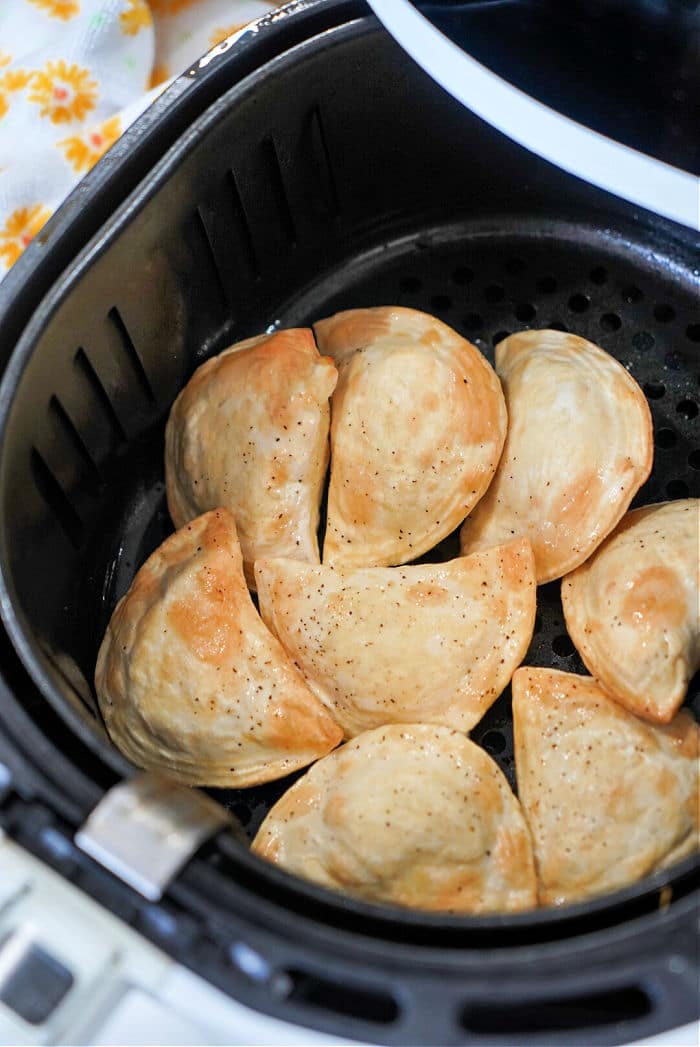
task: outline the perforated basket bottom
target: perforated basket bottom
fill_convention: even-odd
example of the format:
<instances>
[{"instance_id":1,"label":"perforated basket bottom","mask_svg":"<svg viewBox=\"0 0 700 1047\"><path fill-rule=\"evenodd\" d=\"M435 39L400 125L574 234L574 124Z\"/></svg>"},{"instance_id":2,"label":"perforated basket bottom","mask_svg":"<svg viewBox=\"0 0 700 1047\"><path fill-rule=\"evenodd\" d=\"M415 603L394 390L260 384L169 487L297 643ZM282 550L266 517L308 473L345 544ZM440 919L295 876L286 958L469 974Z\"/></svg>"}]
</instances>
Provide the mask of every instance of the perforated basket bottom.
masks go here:
<instances>
[{"instance_id":1,"label":"perforated basket bottom","mask_svg":"<svg viewBox=\"0 0 700 1047\"><path fill-rule=\"evenodd\" d=\"M590 227L536 223L515 225L508 227L467 229L450 226L412 236L360 254L340 271L329 274L272 317L259 317L259 330L276 321L281 327L308 323L342 308L398 303L433 313L472 340L493 363L493 346L506 335L519 330L547 327L568 330L594 341L620 360L645 390L654 418L655 456L653 474L634 500L633 506L700 494L700 283L698 273ZM94 620L94 589L86 606L97 646L117 598L125 591L136 569L171 529L163 493L161 432L126 460L114 491L120 503L105 521L99 553L111 567L103 589L101 616ZM559 581L539 588L535 633L524 663L583 673L584 667L567 634L561 609ZM510 688L506 690L471 734L491 754L515 787ZM217 798L229 806L252 838L267 811L292 782L292 777L261 787L235 791L216 791ZM459 553L456 533L423 558L424 562L448 559ZM687 700L700 719L700 679L692 681Z\"/></svg>"}]
</instances>

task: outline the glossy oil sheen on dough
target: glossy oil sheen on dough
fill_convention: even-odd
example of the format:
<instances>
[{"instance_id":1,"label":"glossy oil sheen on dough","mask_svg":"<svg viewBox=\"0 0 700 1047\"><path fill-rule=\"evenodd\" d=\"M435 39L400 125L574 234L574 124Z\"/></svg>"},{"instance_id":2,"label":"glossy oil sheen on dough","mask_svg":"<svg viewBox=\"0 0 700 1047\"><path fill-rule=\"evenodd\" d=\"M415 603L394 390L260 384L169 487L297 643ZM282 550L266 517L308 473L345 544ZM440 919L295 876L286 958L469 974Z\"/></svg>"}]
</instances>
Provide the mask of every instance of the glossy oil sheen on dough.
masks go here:
<instances>
[{"instance_id":1,"label":"glossy oil sheen on dough","mask_svg":"<svg viewBox=\"0 0 700 1047\"><path fill-rule=\"evenodd\" d=\"M332 401L331 446L331 473L323 561L346 566L385 566L410 561L430 549L457 527L488 487L501 454L508 419L498 377L478 349L440 321L424 313L400 307L383 307L342 312L314 325L320 350L334 358L341 374Z\"/></svg>"},{"instance_id":2,"label":"glossy oil sheen on dough","mask_svg":"<svg viewBox=\"0 0 700 1047\"><path fill-rule=\"evenodd\" d=\"M99 652L95 676L96 692L107 729L116 746L137 766L168 773L188 785L244 787L281 777L332 750L343 734L308 688L280 645L263 624L246 589L233 515L223 508L199 517L167 539L139 570L129 591L116 607Z\"/></svg>"},{"instance_id":3,"label":"glossy oil sheen on dough","mask_svg":"<svg viewBox=\"0 0 700 1047\"><path fill-rule=\"evenodd\" d=\"M365 733L316 764L271 808L253 843L254 852L302 878L373 901L386 902L422 909L469 913L522 910L536 905L536 883L530 838L520 807L501 771L485 752L461 734L446 728L422 725L391 726Z\"/></svg>"},{"instance_id":4,"label":"glossy oil sheen on dough","mask_svg":"<svg viewBox=\"0 0 700 1047\"><path fill-rule=\"evenodd\" d=\"M691 677L700 667L700 617L699 594L700 551L700 500L686 499L640 508L629 513L590 559L562 581L562 599L567 628L589 671L609 693L630 710L652 721L669 722L684 700Z\"/></svg>"},{"instance_id":5,"label":"glossy oil sheen on dough","mask_svg":"<svg viewBox=\"0 0 700 1047\"><path fill-rule=\"evenodd\" d=\"M506 686L527 651L534 627L536 592L532 551L526 538L447 563L386 568L358 568L306 565L283 559L257 560L255 569L262 617L304 674L308 684L350 736L389 722L430 722L468 731L476 724Z\"/></svg>"},{"instance_id":6,"label":"glossy oil sheen on dough","mask_svg":"<svg viewBox=\"0 0 700 1047\"><path fill-rule=\"evenodd\" d=\"M249 586L253 584L252 564L258 555L282 555L318 563L317 535L320 502L329 453L330 398L338 377L332 360L320 358L310 329L291 329L243 341L200 366L173 404L166 430L165 470L168 508L177 528L205 511L222 506L230 509L235 515Z\"/></svg>"},{"instance_id":7,"label":"glossy oil sheen on dough","mask_svg":"<svg viewBox=\"0 0 700 1047\"><path fill-rule=\"evenodd\" d=\"M516 768L519 796L532 836L539 879L540 903L556 905L576 901L623 887L690 854L698 846L699 758L700 729L685 709L666 727L643 722L605 694L592 678L551 670L526 667L518 670L513 677L513 708Z\"/></svg>"},{"instance_id":8,"label":"glossy oil sheen on dough","mask_svg":"<svg viewBox=\"0 0 700 1047\"><path fill-rule=\"evenodd\" d=\"M496 367L505 391L509 420L508 435L497 473L488 491L463 524L461 538L463 552L471 552L519 535L528 535L534 548L538 585L560 577L585 561L621 518L635 494L651 471L653 452L652 419L642 390L621 364L596 345L577 336L551 330L521 332L503 340L496 348Z\"/></svg>"}]
</instances>

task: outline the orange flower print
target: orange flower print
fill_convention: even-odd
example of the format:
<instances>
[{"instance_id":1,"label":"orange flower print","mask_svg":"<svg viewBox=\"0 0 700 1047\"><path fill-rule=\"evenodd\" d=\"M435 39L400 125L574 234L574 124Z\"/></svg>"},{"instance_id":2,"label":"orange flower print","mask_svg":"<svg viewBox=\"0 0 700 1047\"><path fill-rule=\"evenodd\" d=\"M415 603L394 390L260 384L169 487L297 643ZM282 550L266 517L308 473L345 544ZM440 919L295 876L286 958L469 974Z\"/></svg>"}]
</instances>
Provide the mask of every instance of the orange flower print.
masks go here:
<instances>
[{"instance_id":1,"label":"orange flower print","mask_svg":"<svg viewBox=\"0 0 700 1047\"><path fill-rule=\"evenodd\" d=\"M33 75L29 100L40 105L40 115L44 117L48 116L54 124L69 122L74 119L83 120L88 113L95 108L97 93L97 84L91 79L89 70L75 64L69 65L63 59L56 61L48 61L43 70L37 72Z\"/></svg>"},{"instance_id":2,"label":"orange flower print","mask_svg":"<svg viewBox=\"0 0 700 1047\"><path fill-rule=\"evenodd\" d=\"M145 0L126 0L128 8L119 15L119 20L122 32L126 35L136 35L141 29L152 25L152 17L148 6Z\"/></svg>"},{"instance_id":3,"label":"orange flower print","mask_svg":"<svg viewBox=\"0 0 700 1047\"><path fill-rule=\"evenodd\" d=\"M166 81L170 76L170 71L167 65L163 63L156 63L153 67L151 73L148 86L149 90L153 89Z\"/></svg>"},{"instance_id":4,"label":"orange flower print","mask_svg":"<svg viewBox=\"0 0 700 1047\"><path fill-rule=\"evenodd\" d=\"M118 116L114 116L83 135L73 136L58 142L58 147L62 149L66 159L77 173L82 173L92 168L107 150L111 147L121 134L121 123Z\"/></svg>"},{"instance_id":5,"label":"orange flower print","mask_svg":"<svg viewBox=\"0 0 700 1047\"><path fill-rule=\"evenodd\" d=\"M29 84L32 74L24 70L17 69L7 70L0 78L0 90L11 92L24 89Z\"/></svg>"},{"instance_id":6,"label":"orange flower print","mask_svg":"<svg viewBox=\"0 0 700 1047\"><path fill-rule=\"evenodd\" d=\"M150 0L150 6L153 13L159 15L174 15L200 1L198 0Z\"/></svg>"},{"instance_id":7,"label":"orange flower print","mask_svg":"<svg viewBox=\"0 0 700 1047\"><path fill-rule=\"evenodd\" d=\"M209 42L211 46L216 46L232 34L244 28L249 23L245 22L230 25L227 27L220 27L215 29L210 36Z\"/></svg>"},{"instance_id":8,"label":"orange flower print","mask_svg":"<svg viewBox=\"0 0 700 1047\"><path fill-rule=\"evenodd\" d=\"M8 102L3 90L2 86L0 86L0 120L5 115L9 107ZM7 66L11 61L11 56L5 52L0 51L0 68Z\"/></svg>"},{"instance_id":9,"label":"orange flower print","mask_svg":"<svg viewBox=\"0 0 700 1047\"><path fill-rule=\"evenodd\" d=\"M69 20L80 12L80 5L79 0L29 0L35 6L43 10L48 16L65 21Z\"/></svg>"},{"instance_id":10,"label":"orange flower print","mask_svg":"<svg viewBox=\"0 0 700 1047\"><path fill-rule=\"evenodd\" d=\"M30 207L23 207L16 210L7 218L4 228L0 229L0 258L4 260L8 268L14 263L48 219L51 214L50 210L41 204L36 204Z\"/></svg>"},{"instance_id":11,"label":"orange flower print","mask_svg":"<svg viewBox=\"0 0 700 1047\"><path fill-rule=\"evenodd\" d=\"M9 108L9 103L8 94L15 91L21 90L27 86L31 78L31 74L19 69L7 69L0 77L0 120L6 114Z\"/></svg>"}]
</instances>

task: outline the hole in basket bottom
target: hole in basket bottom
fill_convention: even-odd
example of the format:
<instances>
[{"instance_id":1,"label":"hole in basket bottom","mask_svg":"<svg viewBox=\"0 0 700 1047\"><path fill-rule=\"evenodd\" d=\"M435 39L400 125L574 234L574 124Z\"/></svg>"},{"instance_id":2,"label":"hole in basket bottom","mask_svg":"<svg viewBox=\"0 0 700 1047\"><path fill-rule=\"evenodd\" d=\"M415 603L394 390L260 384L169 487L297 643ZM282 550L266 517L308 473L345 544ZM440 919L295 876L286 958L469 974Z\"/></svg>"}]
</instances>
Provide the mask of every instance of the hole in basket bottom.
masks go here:
<instances>
[{"instance_id":1,"label":"hole in basket bottom","mask_svg":"<svg viewBox=\"0 0 700 1047\"><path fill-rule=\"evenodd\" d=\"M677 413L689 420L697 417L699 410L698 405L693 401L689 399L684 399L677 404L676 409Z\"/></svg>"},{"instance_id":2,"label":"hole in basket bottom","mask_svg":"<svg viewBox=\"0 0 700 1047\"><path fill-rule=\"evenodd\" d=\"M320 977L295 970L287 971L293 986L288 998L326 1011L330 1011L370 1022L387 1025L395 1022L399 1014L399 1008L395 999L388 993L337 983Z\"/></svg>"},{"instance_id":3,"label":"hole in basket bottom","mask_svg":"<svg viewBox=\"0 0 700 1047\"><path fill-rule=\"evenodd\" d=\"M482 747L488 752L492 754L498 754L503 752L506 747L506 741L502 733L497 730L490 730L485 733L481 740Z\"/></svg>"},{"instance_id":4,"label":"hole in basket bottom","mask_svg":"<svg viewBox=\"0 0 700 1047\"><path fill-rule=\"evenodd\" d=\"M650 349L654 346L655 342L654 336L645 331L639 331L634 334L632 338L632 346L639 351L644 352Z\"/></svg>"},{"instance_id":5,"label":"hole in basket bottom","mask_svg":"<svg viewBox=\"0 0 700 1047\"><path fill-rule=\"evenodd\" d=\"M651 1013L651 1001L645 992L637 988L614 988L591 994L551 999L530 1000L522 1003L510 1003L503 999L491 1005L484 1004L470 1005L462 1013L462 1025L469 1032L499 1034L535 1034L540 1031L590 1028L641 1019Z\"/></svg>"},{"instance_id":6,"label":"hole in basket bottom","mask_svg":"<svg viewBox=\"0 0 700 1047\"><path fill-rule=\"evenodd\" d=\"M607 313L600 317L600 324L603 330L610 332L619 330L621 326L621 319L617 313Z\"/></svg>"},{"instance_id":7,"label":"hole in basket bottom","mask_svg":"<svg viewBox=\"0 0 700 1047\"><path fill-rule=\"evenodd\" d=\"M575 651L575 647L568 635L564 634L560 634L552 639L552 649L554 653L562 657L570 657Z\"/></svg>"},{"instance_id":8,"label":"hole in basket bottom","mask_svg":"<svg viewBox=\"0 0 700 1047\"><path fill-rule=\"evenodd\" d=\"M656 433L655 439L657 447L665 449L673 447L677 441L677 435L674 430L667 428L661 428Z\"/></svg>"},{"instance_id":9,"label":"hole in basket bottom","mask_svg":"<svg viewBox=\"0 0 700 1047\"><path fill-rule=\"evenodd\" d=\"M578 313L583 313L589 308L590 302L589 297L583 294L575 294L570 297L568 304L571 311Z\"/></svg>"}]
</instances>

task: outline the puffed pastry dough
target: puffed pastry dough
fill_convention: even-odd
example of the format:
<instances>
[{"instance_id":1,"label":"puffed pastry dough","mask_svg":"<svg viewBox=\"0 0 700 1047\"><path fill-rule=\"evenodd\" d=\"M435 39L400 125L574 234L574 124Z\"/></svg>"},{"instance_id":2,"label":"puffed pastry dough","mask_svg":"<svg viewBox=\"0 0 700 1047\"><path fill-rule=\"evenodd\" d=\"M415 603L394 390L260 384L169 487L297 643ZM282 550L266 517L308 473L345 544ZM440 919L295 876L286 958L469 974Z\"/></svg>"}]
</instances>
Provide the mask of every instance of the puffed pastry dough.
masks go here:
<instances>
[{"instance_id":1,"label":"puffed pastry dough","mask_svg":"<svg viewBox=\"0 0 700 1047\"><path fill-rule=\"evenodd\" d=\"M319 562L317 534L320 503L329 454L330 397L338 377L333 361L320 357L310 329L292 329L253 338L234 346L200 366L175 401L166 428L165 472L168 507L176 528L204 512L223 505L235 514L248 585L253 585L253 562L258 556L275 555Z\"/></svg>"},{"instance_id":2,"label":"puffed pastry dough","mask_svg":"<svg viewBox=\"0 0 700 1047\"><path fill-rule=\"evenodd\" d=\"M562 599L567 628L589 671L609 694L633 712L652 721L668 723L683 702L690 679L700 667L700 617L699 594L700 551L700 499L687 499L640 508L627 514L593 557L562 581Z\"/></svg>"},{"instance_id":3,"label":"puffed pastry dough","mask_svg":"<svg viewBox=\"0 0 700 1047\"><path fill-rule=\"evenodd\" d=\"M538 585L559 578L585 561L621 518L651 470L653 455L652 419L642 390L621 364L602 349L581 337L553 330L523 331L505 339L496 347L496 368L504 387L509 419L508 434L499 467L489 490L464 523L461 532L462 551L468 553L522 534L529 537L534 548Z\"/></svg>"},{"instance_id":4,"label":"puffed pastry dough","mask_svg":"<svg viewBox=\"0 0 700 1047\"><path fill-rule=\"evenodd\" d=\"M234 518L228 510L218 509L199 517L167 539L139 570L129 590L116 607L99 652L95 677L96 690L105 724L114 743L136 766L168 773L188 785L246 787L279 778L331 751L343 734L305 684L276 639L269 632L257 614L245 584Z\"/></svg>"},{"instance_id":5,"label":"puffed pastry dough","mask_svg":"<svg viewBox=\"0 0 700 1047\"><path fill-rule=\"evenodd\" d=\"M344 566L385 566L408 562L426 552L457 527L489 486L502 450L508 420L499 379L479 350L435 317L407 308L384 307L344 311L314 325L319 348L334 359L341 374L332 401L331 442L331 471L323 561Z\"/></svg>"},{"instance_id":6,"label":"puffed pastry dough","mask_svg":"<svg viewBox=\"0 0 700 1047\"><path fill-rule=\"evenodd\" d=\"M534 628L536 589L532 551L527 539L518 539L508 544L437 565L416 565L393 568L356 568L307 565L284 559L257 560L255 567L261 615L305 676L310 687L350 737L381 724L423 722L446 725L466 732L474 726L502 691L526 653Z\"/></svg>"},{"instance_id":7,"label":"puffed pastry dough","mask_svg":"<svg viewBox=\"0 0 700 1047\"><path fill-rule=\"evenodd\" d=\"M536 882L531 843L521 809L501 771L485 752L461 734L446 728L423 725L392 725L367 732L319 762L288 790L267 815L253 843L253 851L293 873L328 887L372 900L423 909L473 913L522 910L536 905Z\"/></svg>"},{"instance_id":8,"label":"puffed pastry dough","mask_svg":"<svg viewBox=\"0 0 700 1047\"><path fill-rule=\"evenodd\" d=\"M512 685L516 767L519 797L532 834L539 879L539 899L542 904L564 905L625 886L690 854L699 845L698 788L700 729L686 710L682 710L667 727L643 722L606 695L592 678L546 669L525 667L515 673Z\"/></svg>"}]
</instances>

